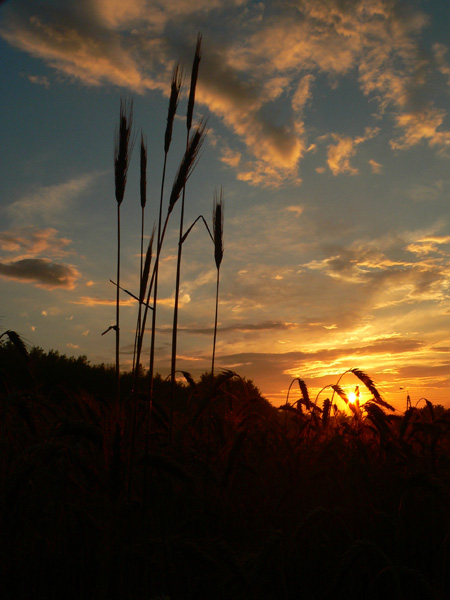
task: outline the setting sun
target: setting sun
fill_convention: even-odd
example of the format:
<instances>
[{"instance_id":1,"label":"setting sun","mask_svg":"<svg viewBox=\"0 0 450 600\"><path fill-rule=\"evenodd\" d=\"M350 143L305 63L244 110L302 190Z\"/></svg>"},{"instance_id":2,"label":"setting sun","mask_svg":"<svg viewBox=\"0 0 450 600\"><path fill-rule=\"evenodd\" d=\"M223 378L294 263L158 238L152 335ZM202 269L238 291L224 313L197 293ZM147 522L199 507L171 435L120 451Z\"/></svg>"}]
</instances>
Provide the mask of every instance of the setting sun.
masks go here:
<instances>
[{"instance_id":1,"label":"setting sun","mask_svg":"<svg viewBox=\"0 0 450 600\"><path fill-rule=\"evenodd\" d=\"M357 398L356 394L353 392L349 392L347 396L350 403L353 404L356 402Z\"/></svg>"}]
</instances>

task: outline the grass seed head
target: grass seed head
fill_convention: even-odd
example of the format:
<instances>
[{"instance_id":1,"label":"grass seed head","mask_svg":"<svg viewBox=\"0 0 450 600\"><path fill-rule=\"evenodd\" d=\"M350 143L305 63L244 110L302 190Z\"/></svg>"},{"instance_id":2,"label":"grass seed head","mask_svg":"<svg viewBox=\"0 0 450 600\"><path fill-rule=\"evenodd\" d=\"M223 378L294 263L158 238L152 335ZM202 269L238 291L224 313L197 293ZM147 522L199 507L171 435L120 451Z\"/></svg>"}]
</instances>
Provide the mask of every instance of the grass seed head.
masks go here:
<instances>
[{"instance_id":1,"label":"grass seed head","mask_svg":"<svg viewBox=\"0 0 450 600\"><path fill-rule=\"evenodd\" d=\"M148 282L152 257L152 249L155 231L153 230L148 246L145 259L141 280L139 299L139 302L142 304L144 301Z\"/></svg>"},{"instance_id":2,"label":"grass seed head","mask_svg":"<svg viewBox=\"0 0 450 600\"><path fill-rule=\"evenodd\" d=\"M127 179L127 174L133 145L132 136L133 110L133 101L127 102L121 99L120 106L120 112L119 127L116 131L114 154L115 180L115 194L118 205L123 201Z\"/></svg>"},{"instance_id":3,"label":"grass seed head","mask_svg":"<svg viewBox=\"0 0 450 600\"><path fill-rule=\"evenodd\" d=\"M186 183L195 167L199 152L206 136L206 123L202 120L198 125L191 137L178 171L171 192L169 203L168 213L171 213Z\"/></svg>"},{"instance_id":4,"label":"grass seed head","mask_svg":"<svg viewBox=\"0 0 450 600\"><path fill-rule=\"evenodd\" d=\"M302 393L303 399L305 405L309 410L312 406L312 403L309 396L309 392L306 384L301 378L297 378L298 383L300 389Z\"/></svg>"},{"instance_id":5,"label":"grass seed head","mask_svg":"<svg viewBox=\"0 0 450 600\"><path fill-rule=\"evenodd\" d=\"M213 236L215 252L215 260L217 269L219 269L222 261L224 251L223 242L223 227L224 217L223 194L222 188L219 195L215 192L213 215Z\"/></svg>"},{"instance_id":6,"label":"grass seed head","mask_svg":"<svg viewBox=\"0 0 450 600\"><path fill-rule=\"evenodd\" d=\"M396 409L383 400L372 379L364 372L356 368L350 370L359 380L363 382L366 387L372 394L375 402L380 405L393 411Z\"/></svg>"},{"instance_id":7,"label":"grass seed head","mask_svg":"<svg viewBox=\"0 0 450 600\"><path fill-rule=\"evenodd\" d=\"M140 161L140 197L141 207L145 208L146 203L147 181L147 146L142 133L141 134Z\"/></svg>"},{"instance_id":8,"label":"grass seed head","mask_svg":"<svg viewBox=\"0 0 450 600\"><path fill-rule=\"evenodd\" d=\"M187 130L190 131L192 124L192 120L195 101L196 83L197 85L198 74L201 57L202 37L199 32L197 39L197 44L192 68L191 77L191 81L189 98L188 103L186 125L187 123Z\"/></svg>"},{"instance_id":9,"label":"grass seed head","mask_svg":"<svg viewBox=\"0 0 450 600\"><path fill-rule=\"evenodd\" d=\"M331 387L347 405L349 404L349 400L347 395L345 391L337 384L332 384Z\"/></svg>"},{"instance_id":10,"label":"grass seed head","mask_svg":"<svg viewBox=\"0 0 450 600\"><path fill-rule=\"evenodd\" d=\"M166 154L169 150L172 138L173 124L178 105L182 83L182 71L178 62L177 63L172 74L171 89L168 112L166 129L165 132L165 141L164 148Z\"/></svg>"}]
</instances>

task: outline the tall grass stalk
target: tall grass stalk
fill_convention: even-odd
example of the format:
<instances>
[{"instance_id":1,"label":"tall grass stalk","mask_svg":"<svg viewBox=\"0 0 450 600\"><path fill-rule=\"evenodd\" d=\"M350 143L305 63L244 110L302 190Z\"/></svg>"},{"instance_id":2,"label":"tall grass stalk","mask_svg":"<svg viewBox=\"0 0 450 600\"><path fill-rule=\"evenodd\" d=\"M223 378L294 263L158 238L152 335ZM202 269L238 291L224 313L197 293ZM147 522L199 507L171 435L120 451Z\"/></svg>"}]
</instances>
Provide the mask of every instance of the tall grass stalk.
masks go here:
<instances>
[{"instance_id":1,"label":"tall grass stalk","mask_svg":"<svg viewBox=\"0 0 450 600\"><path fill-rule=\"evenodd\" d=\"M179 235L177 259L173 322L172 339L171 376L170 426L169 433L169 438L171 438L172 431L173 411L175 388L176 355L177 345L177 333L178 315L179 295L181 271L182 240L183 236L186 181L183 186L180 217ZM186 119L187 132L186 139L186 151L189 146L189 140L192 123L193 112L195 103L195 97L198 74L201 57L202 36L199 34L197 38L197 42L191 74L191 80Z\"/></svg>"},{"instance_id":2,"label":"tall grass stalk","mask_svg":"<svg viewBox=\"0 0 450 600\"><path fill-rule=\"evenodd\" d=\"M118 404L120 400L120 361L119 357L120 335L120 321L119 323L120 304L120 207L124 197L127 179L127 175L133 144L132 135L133 107L132 100L128 103L122 99L120 105L119 127L116 131L114 153L115 189L115 194L117 205L117 275L116 298L116 321L115 325L116 337L116 400Z\"/></svg>"},{"instance_id":3,"label":"tall grass stalk","mask_svg":"<svg viewBox=\"0 0 450 600\"><path fill-rule=\"evenodd\" d=\"M153 382L154 366L155 346L156 324L158 284L159 262L162 240L162 216L164 191L167 160L172 138L173 124L177 109L182 85L182 72L178 63L173 72L171 84L171 90L164 141L164 160L160 193L160 200L158 218L157 245L157 251L154 268L154 280L153 303L149 369L150 383L149 395L150 403L150 407L153 400Z\"/></svg>"}]
</instances>

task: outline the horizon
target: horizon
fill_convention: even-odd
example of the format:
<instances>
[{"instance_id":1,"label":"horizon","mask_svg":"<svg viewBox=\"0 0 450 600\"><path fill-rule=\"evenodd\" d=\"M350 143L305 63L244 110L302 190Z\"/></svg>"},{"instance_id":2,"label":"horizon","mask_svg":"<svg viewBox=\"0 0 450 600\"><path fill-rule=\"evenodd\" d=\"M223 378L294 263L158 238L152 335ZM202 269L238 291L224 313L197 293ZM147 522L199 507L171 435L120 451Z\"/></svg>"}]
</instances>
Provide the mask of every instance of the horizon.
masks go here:
<instances>
[{"instance_id":1,"label":"horizon","mask_svg":"<svg viewBox=\"0 0 450 600\"><path fill-rule=\"evenodd\" d=\"M163 8L153 1L135 0L125 7L117 1L87 0L83 3L21 0L0 5L0 42L6 86L0 99L4 145L1 182L0 287L2 298L1 330L16 330L28 344L75 357L85 355L92 364L114 364L115 342L113 332L101 335L115 320L115 292L116 206L114 195L113 145L121 98L133 98L136 141L122 207L122 287L137 293L140 255L139 142L141 128L148 143L147 204L144 229L148 240L156 218L163 161L164 134L172 69L179 59L185 68L183 95L175 120L166 181L166 202L185 146L187 93L197 33L204 37L193 124L207 117L208 132L200 159L186 186L185 230L202 214L211 226L214 192L224 187L224 253L221 271L215 371L230 369L251 380L276 407L285 402L290 383L299 376L314 396L351 367L367 372L386 401L402 411L408 392L414 406L422 397L450 408L450 236L449 199L450 119L447 109L450 91L450 54L447 36L450 8L448 3L355 0L351 8L337 1L276 5L239 0L230 3L201 0L194 6L174 0ZM199 222L183 245L177 365L197 378L212 366L216 272L214 250L205 228ZM161 258L155 372L169 373L179 208L174 210ZM131 297L121 294L121 370L131 369L137 305ZM360 382L349 373L341 384L350 391ZM147 368L149 335L141 363Z\"/></svg>"}]
</instances>

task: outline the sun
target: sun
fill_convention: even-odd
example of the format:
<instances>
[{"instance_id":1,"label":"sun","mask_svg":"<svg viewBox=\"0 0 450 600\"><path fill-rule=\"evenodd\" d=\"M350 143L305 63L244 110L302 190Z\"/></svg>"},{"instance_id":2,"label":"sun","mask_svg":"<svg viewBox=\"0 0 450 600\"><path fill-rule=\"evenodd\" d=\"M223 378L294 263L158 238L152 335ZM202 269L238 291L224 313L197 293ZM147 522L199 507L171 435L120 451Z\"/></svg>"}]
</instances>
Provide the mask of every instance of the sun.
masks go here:
<instances>
[{"instance_id":1,"label":"sun","mask_svg":"<svg viewBox=\"0 0 450 600\"><path fill-rule=\"evenodd\" d=\"M353 404L356 402L357 398L356 394L353 392L349 392L347 396L350 403Z\"/></svg>"}]
</instances>

